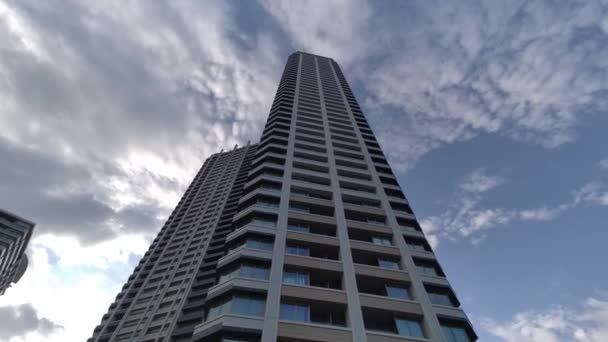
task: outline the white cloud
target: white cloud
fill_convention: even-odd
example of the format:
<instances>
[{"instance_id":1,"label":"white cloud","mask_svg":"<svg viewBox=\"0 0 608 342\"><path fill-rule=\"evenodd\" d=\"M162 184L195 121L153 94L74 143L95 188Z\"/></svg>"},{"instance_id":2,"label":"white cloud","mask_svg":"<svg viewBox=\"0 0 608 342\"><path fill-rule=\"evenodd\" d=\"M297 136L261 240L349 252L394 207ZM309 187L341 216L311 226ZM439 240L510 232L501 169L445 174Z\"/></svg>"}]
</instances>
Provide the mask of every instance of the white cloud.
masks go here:
<instances>
[{"instance_id":1,"label":"white cloud","mask_svg":"<svg viewBox=\"0 0 608 342\"><path fill-rule=\"evenodd\" d=\"M56 179L42 187L30 186L35 175L21 174L19 185L13 178L8 181L28 193L38 191L37 198L60 199L65 203L78 196L93 198L98 206L115 211L154 208L161 218L174 204L206 157L213 152L256 139L263 125L283 63L274 40L265 32L239 32L233 13L235 9L226 3L125 3L108 1L83 4L77 1L63 3L62 11L34 2L1 3L0 10L0 72L3 76L0 82L0 141L16 150L25 150L80 170L88 177ZM27 200L15 201L11 192L0 198L0 206L24 213L36 211ZM46 223L43 215L37 219L40 229L63 229ZM110 229L99 229L98 238L111 238ZM64 16L78 19L67 25ZM82 230L72 230L77 236Z\"/></svg>"},{"instance_id":2,"label":"white cloud","mask_svg":"<svg viewBox=\"0 0 608 342\"><path fill-rule=\"evenodd\" d=\"M300 1L296 0L282 1L268 1L264 0L260 2L269 14L273 16L288 34L291 41L292 48L333 58L343 66L349 65L362 57L368 57L370 50L370 42L365 39L374 28L368 25L371 21L372 11L371 4L366 1L360 0L353 1L343 0L327 2L317 1Z\"/></svg>"},{"instance_id":3,"label":"white cloud","mask_svg":"<svg viewBox=\"0 0 608 342\"><path fill-rule=\"evenodd\" d=\"M414 11L421 19L413 24L422 26L413 30L405 24L402 31L414 32L408 37L395 33L404 43L394 45L390 57L368 76L373 80L367 87L372 96L369 101L381 113L391 113L398 108L404 127L411 127L410 137L403 139L404 135L390 129L389 122L382 116L372 121L388 134L384 138L386 148L395 145L395 141L419 146L410 151L395 151L389 154L401 168L409 166L422 154L442 145L470 139L481 132L505 134L516 140L530 141L551 148L574 140L576 136L573 129L587 108L607 109L597 97L608 88L608 81L604 76L608 67L605 59L608 36L597 32L596 27L602 20L600 3L584 2L571 3L572 7L557 7L548 1L511 5L480 1L462 4L443 3Z\"/></svg>"},{"instance_id":4,"label":"white cloud","mask_svg":"<svg viewBox=\"0 0 608 342\"><path fill-rule=\"evenodd\" d=\"M486 170L482 168L473 171L467 175L459 187L461 191L457 195L456 201L439 215L425 217L419 221L428 238L433 239L433 245L437 246L442 238L449 239L467 238L475 245L486 239L488 235L487 231L519 221L548 221L553 220L566 211L582 205L608 205L608 188L605 184L597 182L587 184L572 192L572 198L566 202L551 206L545 205L529 208L510 208L500 207L488 208L483 205L485 192L500 186L505 180L501 177L487 174Z\"/></svg>"},{"instance_id":5,"label":"white cloud","mask_svg":"<svg viewBox=\"0 0 608 342\"><path fill-rule=\"evenodd\" d=\"M468 140L482 133L494 133L552 148L576 139L575 127L585 113L607 109L602 93L608 90L607 34L599 28L605 27L605 5L599 2L575 1L566 6L549 1L523 2L519 1L497 2L480 0L454 3L442 1L411 2L387 5L380 2L333 2L303 1L266 3L267 10L281 25L297 49L301 47L315 53L327 53L340 62L352 84L361 86L365 96L359 98L366 106L368 116L394 167L405 169L412 166L418 158L432 150L447 144Z\"/></svg>"},{"instance_id":6,"label":"white cloud","mask_svg":"<svg viewBox=\"0 0 608 342\"><path fill-rule=\"evenodd\" d=\"M441 226L440 228L441 223L439 217L429 217L419 220L420 225L424 232L427 240L432 248L435 249L439 244L439 235L441 232Z\"/></svg>"},{"instance_id":7,"label":"white cloud","mask_svg":"<svg viewBox=\"0 0 608 342\"><path fill-rule=\"evenodd\" d=\"M597 164L603 169L607 169L608 171L608 159L604 159L602 160Z\"/></svg>"},{"instance_id":8,"label":"white cloud","mask_svg":"<svg viewBox=\"0 0 608 342\"><path fill-rule=\"evenodd\" d=\"M519 214L522 220L529 220L546 221L554 219L563 211L571 207L567 205L563 205L553 208L545 207L530 209L521 210Z\"/></svg>"},{"instance_id":9,"label":"white cloud","mask_svg":"<svg viewBox=\"0 0 608 342\"><path fill-rule=\"evenodd\" d=\"M477 193L481 193L495 188L503 183L504 179L498 176L487 175L485 169L477 169L467 176L467 179L459 186L464 190L468 192Z\"/></svg>"},{"instance_id":10,"label":"white cloud","mask_svg":"<svg viewBox=\"0 0 608 342\"><path fill-rule=\"evenodd\" d=\"M489 319L484 319L481 324L484 330L506 342L518 342L523 341L546 342L572 341L583 342L601 342L608 341L608 301L594 298L588 298L578 308L567 308L559 306L540 311L529 311L518 313L510 320L506 322L499 322Z\"/></svg>"},{"instance_id":11,"label":"white cloud","mask_svg":"<svg viewBox=\"0 0 608 342\"><path fill-rule=\"evenodd\" d=\"M45 330L37 329L26 331L24 335L14 337L9 341L82 341L91 336L94 328L98 323L134 266L132 261L139 258L148 247L149 242L136 235L119 237L113 240L87 246L83 246L74 238L58 237L48 234L34 238L29 245L30 266L21 280L6 292L2 299L4 305L21 305L29 302L41 317L49 317L54 324L61 325L64 329Z\"/></svg>"},{"instance_id":12,"label":"white cloud","mask_svg":"<svg viewBox=\"0 0 608 342\"><path fill-rule=\"evenodd\" d=\"M585 185L579 189L574 193L574 204L585 203L589 203L593 204L598 205L608 206L608 185L598 182L592 182Z\"/></svg>"},{"instance_id":13,"label":"white cloud","mask_svg":"<svg viewBox=\"0 0 608 342\"><path fill-rule=\"evenodd\" d=\"M504 181L503 177L487 174L485 169L481 168L475 170L468 174L460 185L461 192L458 199L455 204L449 207L447 211L440 215L428 217L420 220L421 225L427 235L432 237L437 246L440 238L447 238L452 239L456 237L462 237L469 238L476 243L481 242L485 237L484 231L492 228L498 225L504 224L514 219L517 214L512 211L499 208L482 208L480 205L483 199L482 194L501 185Z\"/></svg>"}]
</instances>

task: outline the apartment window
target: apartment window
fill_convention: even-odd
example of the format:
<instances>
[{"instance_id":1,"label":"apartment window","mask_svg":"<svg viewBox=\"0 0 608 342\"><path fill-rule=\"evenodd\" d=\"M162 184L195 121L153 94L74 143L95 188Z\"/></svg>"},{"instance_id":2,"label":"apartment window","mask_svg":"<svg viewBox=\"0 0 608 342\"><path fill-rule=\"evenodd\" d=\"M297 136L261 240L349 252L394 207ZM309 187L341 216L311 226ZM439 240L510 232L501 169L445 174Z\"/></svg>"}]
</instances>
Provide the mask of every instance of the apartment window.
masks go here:
<instances>
[{"instance_id":1,"label":"apartment window","mask_svg":"<svg viewBox=\"0 0 608 342\"><path fill-rule=\"evenodd\" d=\"M297 205L291 204L289 208L290 211L294 211L304 213L310 213L310 208L299 205Z\"/></svg>"},{"instance_id":2,"label":"apartment window","mask_svg":"<svg viewBox=\"0 0 608 342\"><path fill-rule=\"evenodd\" d=\"M150 334L158 332L161 330L162 325L159 325L151 327L146 331L146 334Z\"/></svg>"},{"instance_id":3,"label":"apartment window","mask_svg":"<svg viewBox=\"0 0 608 342\"><path fill-rule=\"evenodd\" d=\"M444 275L443 273L439 267L435 262L430 260L426 260L414 259L414 262L419 273L430 276L436 276L443 277Z\"/></svg>"},{"instance_id":4,"label":"apartment window","mask_svg":"<svg viewBox=\"0 0 608 342\"><path fill-rule=\"evenodd\" d=\"M378 266L382 268L392 269L397 270L399 270L399 265L398 263L394 261L381 258L378 258Z\"/></svg>"},{"instance_id":5,"label":"apartment window","mask_svg":"<svg viewBox=\"0 0 608 342\"><path fill-rule=\"evenodd\" d=\"M459 304L452 293L448 288L437 287L433 286L425 286L430 300L432 304L442 305L454 307L458 307Z\"/></svg>"},{"instance_id":6,"label":"apartment window","mask_svg":"<svg viewBox=\"0 0 608 342\"><path fill-rule=\"evenodd\" d=\"M281 191L281 184L277 183L266 182L262 182L259 188L274 191Z\"/></svg>"},{"instance_id":7,"label":"apartment window","mask_svg":"<svg viewBox=\"0 0 608 342\"><path fill-rule=\"evenodd\" d=\"M264 227L275 228L276 222L271 220L257 217L256 217L251 220L251 224Z\"/></svg>"},{"instance_id":8,"label":"apartment window","mask_svg":"<svg viewBox=\"0 0 608 342\"><path fill-rule=\"evenodd\" d=\"M260 198L258 198L256 202L257 205L269 207L273 208L277 208L279 207L279 203L278 199L273 199L262 197Z\"/></svg>"},{"instance_id":9,"label":"apartment window","mask_svg":"<svg viewBox=\"0 0 608 342\"><path fill-rule=\"evenodd\" d=\"M431 303L434 304L449 306L454 306L454 305L449 295L444 293L428 293Z\"/></svg>"},{"instance_id":10,"label":"apartment window","mask_svg":"<svg viewBox=\"0 0 608 342\"><path fill-rule=\"evenodd\" d=\"M272 242L254 238L249 238L245 244L247 248L264 250L267 251L272 251L273 247L273 243Z\"/></svg>"},{"instance_id":11,"label":"apartment window","mask_svg":"<svg viewBox=\"0 0 608 342\"><path fill-rule=\"evenodd\" d=\"M431 248L430 247L426 241L422 239L417 239L413 238L405 237L405 240L410 250L424 252L431 252Z\"/></svg>"},{"instance_id":12,"label":"apartment window","mask_svg":"<svg viewBox=\"0 0 608 342\"><path fill-rule=\"evenodd\" d=\"M307 196L307 197L310 196L310 193L307 191L300 188L293 188L292 187L291 192L292 195Z\"/></svg>"},{"instance_id":13,"label":"apartment window","mask_svg":"<svg viewBox=\"0 0 608 342\"><path fill-rule=\"evenodd\" d=\"M391 246L392 244L390 239L385 237L377 236L373 236L372 238L372 242L377 245Z\"/></svg>"},{"instance_id":14,"label":"apartment window","mask_svg":"<svg viewBox=\"0 0 608 342\"><path fill-rule=\"evenodd\" d=\"M229 313L242 315L257 316L263 316L265 307L265 299L262 297L242 294L227 298L217 303L208 310L207 320L213 319L221 315Z\"/></svg>"},{"instance_id":15,"label":"apartment window","mask_svg":"<svg viewBox=\"0 0 608 342\"><path fill-rule=\"evenodd\" d=\"M307 247L302 245L298 245L288 244L286 248L286 252L287 254L303 256L309 256L309 248Z\"/></svg>"},{"instance_id":16,"label":"apartment window","mask_svg":"<svg viewBox=\"0 0 608 342\"><path fill-rule=\"evenodd\" d=\"M310 307L305 304L285 303L281 303L280 315L280 319L295 321L306 322L310 322Z\"/></svg>"},{"instance_id":17,"label":"apartment window","mask_svg":"<svg viewBox=\"0 0 608 342\"><path fill-rule=\"evenodd\" d=\"M383 225L385 224L385 220L384 218L376 217L367 217L367 223L379 225Z\"/></svg>"},{"instance_id":18,"label":"apartment window","mask_svg":"<svg viewBox=\"0 0 608 342\"><path fill-rule=\"evenodd\" d=\"M385 289L388 297L410 300L410 295L408 289L403 287L400 287L392 285L386 285Z\"/></svg>"},{"instance_id":19,"label":"apartment window","mask_svg":"<svg viewBox=\"0 0 608 342\"><path fill-rule=\"evenodd\" d=\"M291 231L303 232L308 233L310 229L308 225L303 224L299 224L292 223L288 224L287 229Z\"/></svg>"},{"instance_id":20,"label":"apartment window","mask_svg":"<svg viewBox=\"0 0 608 342\"><path fill-rule=\"evenodd\" d=\"M250 264L243 264L239 267L221 275L218 282L221 283L236 277L241 277L257 279L265 280L269 280L269 268L266 266Z\"/></svg>"},{"instance_id":21,"label":"apartment window","mask_svg":"<svg viewBox=\"0 0 608 342\"><path fill-rule=\"evenodd\" d=\"M344 326L346 325L345 312L343 307L335 306L328 306L316 304L288 303L281 303L280 319L295 321L316 323L323 324Z\"/></svg>"},{"instance_id":22,"label":"apartment window","mask_svg":"<svg viewBox=\"0 0 608 342\"><path fill-rule=\"evenodd\" d=\"M309 274L308 272L286 271L283 274L283 281L285 284L298 285L309 285Z\"/></svg>"},{"instance_id":23,"label":"apartment window","mask_svg":"<svg viewBox=\"0 0 608 342\"><path fill-rule=\"evenodd\" d=\"M404 218L397 218L398 223L401 228L407 231L416 232L417 232L421 231L420 227L415 221L403 219Z\"/></svg>"},{"instance_id":24,"label":"apartment window","mask_svg":"<svg viewBox=\"0 0 608 342\"><path fill-rule=\"evenodd\" d=\"M442 325L442 329L445 336L447 340L447 342L472 342L472 340L469 336L466 331L463 327L454 326Z\"/></svg>"},{"instance_id":25,"label":"apartment window","mask_svg":"<svg viewBox=\"0 0 608 342\"><path fill-rule=\"evenodd\" d=\"M419 321L413 319L399 318L395 318L395 324L398 334L403 336L420 337L424 337L421 326Z\"/></svg>"},{"instance_id":26,"label":"apartment window","mask_svg":"<svg viewBox=\"0 0 608 342\"><path fill-rule=\"evenodd\" d=\"M265 308L265 302L262 298L255 296L248 296L238 295L233 298L233 302L231 308L231 312L237 314L255 316L263 316Z\"/></svg>"}]
</instances>

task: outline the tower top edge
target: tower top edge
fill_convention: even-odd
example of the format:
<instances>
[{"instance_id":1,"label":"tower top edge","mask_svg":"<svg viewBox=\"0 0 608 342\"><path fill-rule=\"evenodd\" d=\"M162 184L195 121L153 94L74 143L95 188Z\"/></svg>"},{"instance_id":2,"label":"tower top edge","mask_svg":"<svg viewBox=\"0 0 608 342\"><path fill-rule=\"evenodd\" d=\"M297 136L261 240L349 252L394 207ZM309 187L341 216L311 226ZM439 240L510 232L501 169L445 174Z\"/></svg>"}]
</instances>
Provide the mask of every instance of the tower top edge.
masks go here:
<instances>
[{"instance_id":1,"label":"tower top edge","mask_svg":"<svg viewBox=\"0 0 608 342\"><path fill-rule=\"evenodd\" d=\"M298 51L293 52L292 55L301 54L306 55L313 56L321 58L328 59L332 61L334 61L334 59L333 58L320 55L310 53L298 50Z\"/></svg>"}]
</instances>

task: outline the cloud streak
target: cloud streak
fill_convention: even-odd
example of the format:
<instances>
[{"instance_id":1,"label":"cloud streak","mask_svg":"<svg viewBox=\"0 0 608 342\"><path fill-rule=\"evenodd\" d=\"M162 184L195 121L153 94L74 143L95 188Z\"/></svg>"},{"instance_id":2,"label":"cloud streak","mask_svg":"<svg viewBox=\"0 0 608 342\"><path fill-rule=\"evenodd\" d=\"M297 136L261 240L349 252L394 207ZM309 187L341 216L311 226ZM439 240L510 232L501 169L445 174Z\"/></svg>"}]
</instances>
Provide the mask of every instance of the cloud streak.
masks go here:
<instances>
[{"instance_id":1,"label":"cloud streak","mask_svg":"<svg viewBox=\"0 0 608 342\"><path fill-rule=\"evenodd\" d=\"M265 7L296 45L313 52L329 52L342 64L364 103L366 111L375 113L370 119L394 167L404 170L410 167L423 155L444 145L468 140L482 133L493 133L551 148L576 140L576 126L586 114L608 110L608 103L605 99L608 92L608 34L605 21L606 5L598 1L574 1L563 7L549 1L528 2L516 0L508 2L478 1L451 2L431 1L409 2L391 6L376 2L336 2L328 10L325 3L311 1L265 2ZM302 16L294 13L308 13L312 15Z\"/></svg>"},{"instance_id":2,"label":"cloud streak","mask_svg":"<svg viewBox=\"0 0 608 342\"><path fill-rule=\"evenodd\" d=\"M391 33L384 32L392 43L391 53L370 75L371 83L369 89L371 96L368 105L380 113L400 112L399 116L390 120L381 116L372 120L386 133L383 138L385 145L417 146L411 150L407 148L389 153L398 166L405 168L412 165L422 154L445 144L471 139L481 133L498 133L519 141L527 141L551 148L573 141L577 137L574 128L584 115L608 109L603 99L608 90L607 65L605 57L608 53L608 33L604 29L603 14L607 8L599 2L575 2L557 9L548 2L519 2L498 4L481 0L455 4L444 2L435 6L414 7L413 13L422 18L414 21L419 28L404 27L413 30L411 36L398 34L398 38L392 38ZM404 139L402 134L391 128L398 119L411 129L410 136ZM403 144L395 144L395 139L401 139Z\"/></svg>"},{"instance_id":3,"label":"cloud streak","mask_svg":"<svg viewBox=\"0 0 608 342\"><path fill-rule=\"evenodd\" d=\"M498 207L490 208L484 207L484 193L501 185L505 180L501 177L487 174L486 169L480 168L467 175L459 187L461 190L455 203L440 215L426 217L420 220L422 227L434 246L438 246L440 239L468 239L474 244L479 243L485 239L489 230L519 221L549 221L555 219L564 212L575 208L583 204L592 205L608 206L608 186L600 182L594 182L588 183L573 192L570 201L553 206L544 205L531 208L512 208Z\"/></svg>"}]
</instances>

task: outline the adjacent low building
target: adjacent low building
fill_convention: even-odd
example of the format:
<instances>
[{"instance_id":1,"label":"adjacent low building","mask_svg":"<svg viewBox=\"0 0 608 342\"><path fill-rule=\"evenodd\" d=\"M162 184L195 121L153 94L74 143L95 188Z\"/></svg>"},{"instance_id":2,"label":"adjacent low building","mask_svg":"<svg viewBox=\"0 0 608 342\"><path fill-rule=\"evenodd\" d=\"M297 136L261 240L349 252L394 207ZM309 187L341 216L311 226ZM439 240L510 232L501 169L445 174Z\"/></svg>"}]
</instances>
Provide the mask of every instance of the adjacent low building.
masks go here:
<instances>
[{"instance_id":1,"label":"adjacent low building","mask_svg":"<svg viewBox=\"0 0 608 342\"><path fill-rule=\"evenodd\" d=\"M3 295L6 290L11 284L19 281L27 269L28 261L25 250L33 232L35 224L28 220L22 218L9 212L0 209L0 295Z\"/></svg>"}]
</instances>

